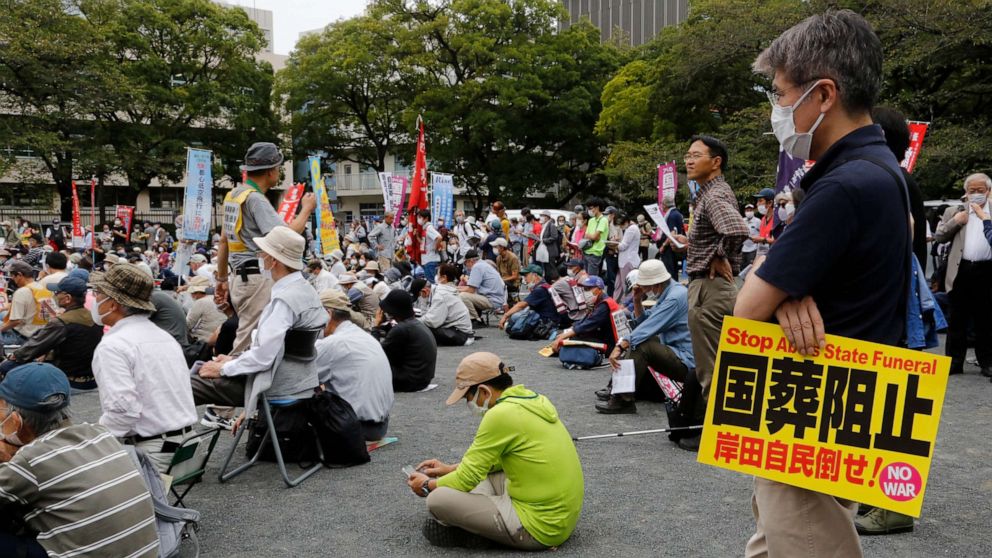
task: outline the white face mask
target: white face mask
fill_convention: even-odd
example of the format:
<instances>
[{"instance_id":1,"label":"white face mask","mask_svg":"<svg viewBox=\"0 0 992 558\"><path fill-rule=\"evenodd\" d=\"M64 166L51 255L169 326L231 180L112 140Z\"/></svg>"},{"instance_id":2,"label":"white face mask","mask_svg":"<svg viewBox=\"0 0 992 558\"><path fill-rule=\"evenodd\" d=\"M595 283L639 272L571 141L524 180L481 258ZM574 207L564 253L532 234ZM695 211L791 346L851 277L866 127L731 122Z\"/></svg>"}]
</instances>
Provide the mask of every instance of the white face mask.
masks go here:
<instances>
[{"instance_id":1,"label":"white face mask","mask_svg":"<svg viewBox=\"0 0 992 558\"><path fill-rule=\"evenodd\" d=\"M258 260L258 266L261 274L264 279L271 280L272 278L272 271L266 268L263 258L259 257Z\"/></svg>"},{"instance_id":2,"label":"white face mask","mask_svg":"<svg viewBox=\"0 0 992 558\"><path fill-rule=\"evenodd\" d=\"M754 212L752 211L746 211L745 213L745 217L748 219L752 219L754 216Z\"/></svg>"},{"instance_id":3,"label":"white face mask","mask_svg":"<svg viewBox=\"0 0 992 558\"><path fill-rule=\"evenodd\" d=\"M793 203L788 203L783 207L777 208L778 216L781 221L785 221L792 217L795 211L795 207Z\"/></svg>"},{"instance_id":4,"label":"white face mask","mask_svg":"<svg viewBox=\"0 0 992 558\"><path fill-rule=\"evenodd\" d=\"M795 126L794 111L807 97L820 82L816 82L791 106L784 107L774 104L770 119L774 134L785 151L795 158L803 160L809 159L812 137L816 129L823 120L825 113L821 113L808 132L798 133Z\"/></svg>"},{"instance_id":5,"label":"white face mask","mask_svg":"<svg viewBox=\"0 0 992 558\"><path fill-rule=\"evenodd\" d=\"M974 193L968 195L968 202L971 204L975 204L983 207L987 200L987 194Z\"/></svg>"},{"instance_id":6,"label":"white face mask","mask_svg":"<svg viewBox=\"0 0 992 558\"><path fill-rule=\"evenodd\" d=\"M763 216L767 214L768 210L767 206L765 205L759 205L757 208L759 214Z\"/></svg>"},{"instance_id":7,"label":"white face mask","mask_svg":"<svg viewBox=\"0 0 992 558\"><path fill-rule=\"evenodd\" d=\"M467 405L472 412L480 416L484 416L489 409L489 401L491 394L487 395L488 391L484 393L480 387L476 392L476 397L468 400ZM484 395L485 399L483 404L479 405L476 401L480 393Z\"/></svg>"},{"instance_id":8,"label":"white face mask","mask_svg":"<svg viewBox=\"0 0 992 558\"><path fill-rule=\"evenodd\" d=\"M109 299L105 299L101 302L94 301L90 309L91 318L96 325L103 325L103 318L109 315L112 311L102 314L100 313L99 308L102 303L107 301Z\"/></svg>"},{"instance_id":9,"label":"white face mask","mask_svg":"<svg viewBox=\"0 0 992 558\"><path fill-rule=\"evenodd\" d=\"M10 434L3 434L2 437L5 442L16 447L22 447L24 444L19 438L16 431ZM0 422L0 432L2 432L2 426L14 415L11 413L5 418Z\"/></svg>"}]
</instances>

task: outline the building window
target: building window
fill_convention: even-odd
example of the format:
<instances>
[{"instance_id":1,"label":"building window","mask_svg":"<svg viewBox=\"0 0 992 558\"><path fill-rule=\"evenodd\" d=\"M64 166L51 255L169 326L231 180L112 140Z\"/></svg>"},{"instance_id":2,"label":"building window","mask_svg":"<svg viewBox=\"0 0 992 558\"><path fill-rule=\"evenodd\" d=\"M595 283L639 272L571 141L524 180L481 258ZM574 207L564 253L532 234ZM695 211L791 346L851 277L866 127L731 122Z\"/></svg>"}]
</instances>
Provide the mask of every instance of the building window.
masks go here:
<instances>
[{"instance_id":1,"label":"building window","mask_svg":"<svg viewBox=\"0 0 992 558\"><path fill-rule=\"evenodd\" d=\"M184 196L184 188L160 187L149 188L149 207L152 209L181 209L183 204Z\"/></svg>"},{"instance_id":2,"label":"building window","mask_svg":"<svg viewBox=\"0 0 992 558\"><path fill-rule=\"evenodd\" d=\"M351 164L344 164L343 166L343 170L344 174L352 174L353 170L353 165Z\"/></svg>"},{"instance_id":3,"label":"building window","mask_svg":"<svg viewBox=\"0 0 992 558\"><path fill-rule=\"evenodd\" d=\"M52 204L52 188L39 185L11 184L0 185L0 205L5 206L49 208Z\"/></svg>"},{"instance_id":4,"label":"building window","mask_svg":"<svg viewBox=\"0 0 992 558\"><path fill-rule=\"evenodd\" d=\"M384 212L384 203L360 203L359 212L362 219L367 220L375 216L381 216Z\"/></svg>"}]
</instances>

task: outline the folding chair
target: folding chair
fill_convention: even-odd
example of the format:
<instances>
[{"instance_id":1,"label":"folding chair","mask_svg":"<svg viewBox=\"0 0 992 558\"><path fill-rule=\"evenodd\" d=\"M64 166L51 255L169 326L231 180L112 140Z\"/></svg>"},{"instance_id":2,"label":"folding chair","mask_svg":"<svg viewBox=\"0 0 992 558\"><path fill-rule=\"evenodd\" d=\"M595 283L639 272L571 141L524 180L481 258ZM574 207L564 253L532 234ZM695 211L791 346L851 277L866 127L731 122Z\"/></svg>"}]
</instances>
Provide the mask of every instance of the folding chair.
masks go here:
<instances>
[{"instance_id":1,"label":"folding chair","mask_svg":"<svg viewBox=\"0 0 992 558\"><path fill-rule=\"evenodd\" d=\"M185 438L179 445L165 474L172 477L170 491L176 498L174 506L185 507L183 500L193 486L201 481L206 471L206 466L221 432L220 427L202 432L193 434ZM177 491L177 486L184 485L182 493Z\"/></svg>"},{"instance_id":2,"label":"folding chair","mask_svg":"<svg viewBox=\"0 0 992 558\"><path fill-rule=\"evenodd\" d=\"M219 475L219 481L223 483L240 474L255 464L258 460L267 442L272 444L273 449L277 464L285 484L290 488L295 487L311 476L323 467L324 453L316 431L311 425L318 456L317 463L296 478L291 480L284 462L272 415L270 403L263 394L259 396L258 417L253 419L239 429L235 437L234 443L226 458ZM264 420L266 425L266 431L254 456L247 462L228 472L227 470L231 460L237 450L239 442L243 433L251 428L254 420Z\"/></svg>"}]
</instances>

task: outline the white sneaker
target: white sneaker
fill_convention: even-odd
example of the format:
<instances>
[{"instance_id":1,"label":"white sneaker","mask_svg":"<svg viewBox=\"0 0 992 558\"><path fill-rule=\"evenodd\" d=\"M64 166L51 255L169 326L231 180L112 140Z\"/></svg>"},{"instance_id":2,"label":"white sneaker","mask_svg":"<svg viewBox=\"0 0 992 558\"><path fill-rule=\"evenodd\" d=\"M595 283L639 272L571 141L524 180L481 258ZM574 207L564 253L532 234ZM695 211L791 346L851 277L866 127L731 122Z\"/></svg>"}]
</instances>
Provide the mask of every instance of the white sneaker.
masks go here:
<instances>
[{"instance_id":1,"label":"white sneaker","mask_svg":"<svg viewBox=\"0 0 992 558\"><path fill-rule=\"evenodd\" d=\"M464 346L468 346L474 343L475 339L474 337L469 337L464 344Z\"/></svg>"},{"instance_id":2,"label":"white sneaker","mask_svg":"<svg viewBox=\"0 0 992 558\"><path fill-rule=\"evenodd\" d=\"M216 407L208 405L206 409L203 417L200 422L201 425L211 428L221 428L229 431L233 429L234 422L233 418L224 416L225 412L233 414L233 408L229 407Z\"/></svg>"}]
</instances>

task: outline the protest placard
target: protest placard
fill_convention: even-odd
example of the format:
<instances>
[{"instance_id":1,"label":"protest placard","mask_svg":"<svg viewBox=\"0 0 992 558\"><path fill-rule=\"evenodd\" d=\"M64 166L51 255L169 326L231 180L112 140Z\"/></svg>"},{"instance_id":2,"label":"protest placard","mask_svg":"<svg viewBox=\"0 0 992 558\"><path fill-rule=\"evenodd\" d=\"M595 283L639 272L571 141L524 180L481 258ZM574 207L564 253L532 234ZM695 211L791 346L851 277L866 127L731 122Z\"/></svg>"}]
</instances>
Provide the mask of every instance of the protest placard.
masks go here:
<instances>
[{"instance_id":1,"label":"protest placard","mask_svg":"<svg viewBox=\"0 0 992 558\"><path fill-rule=\"evenodd\" d=\"M778 325L729 317L724 320L697 461L918 517L927 483L951 360L944 356L828 335L825 348L806 358L793 351Z\"/></svg>"}]
</instances>

